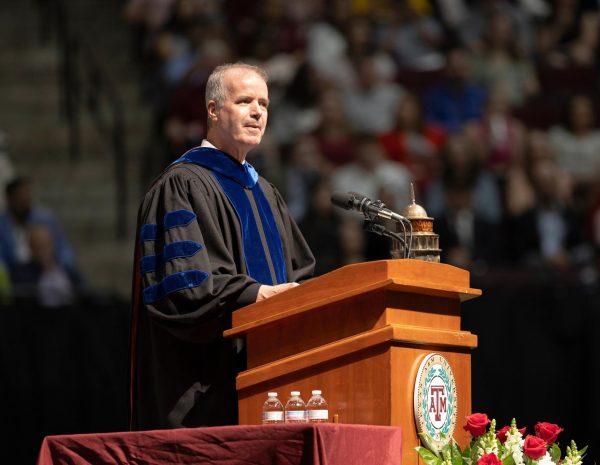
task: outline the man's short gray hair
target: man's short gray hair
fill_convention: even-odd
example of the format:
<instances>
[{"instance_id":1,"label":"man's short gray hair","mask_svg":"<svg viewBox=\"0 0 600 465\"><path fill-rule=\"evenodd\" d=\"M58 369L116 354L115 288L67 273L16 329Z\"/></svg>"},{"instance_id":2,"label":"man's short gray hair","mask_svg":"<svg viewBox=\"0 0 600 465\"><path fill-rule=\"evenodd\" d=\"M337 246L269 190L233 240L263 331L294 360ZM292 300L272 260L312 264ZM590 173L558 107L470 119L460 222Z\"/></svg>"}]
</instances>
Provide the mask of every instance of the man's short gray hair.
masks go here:
<instances>
[{"instance_id":1,"label":"man's short gray hair","mask_svg":"<svg viewBox=\"0 0 600 465\"><path fill-rule=\"evenodd\" d=\"M252 71L259 75L267 84L268 80L268 76L265 70L260 67L241 62L229 63L217 66L210 75L207 81L205 96L206 106L211 99L216 102L217 106L221 106L225 100L227 96L225 87L223 83L223 78L226 72L232 69L242 69Z\"/></svg>"}]
</instances>

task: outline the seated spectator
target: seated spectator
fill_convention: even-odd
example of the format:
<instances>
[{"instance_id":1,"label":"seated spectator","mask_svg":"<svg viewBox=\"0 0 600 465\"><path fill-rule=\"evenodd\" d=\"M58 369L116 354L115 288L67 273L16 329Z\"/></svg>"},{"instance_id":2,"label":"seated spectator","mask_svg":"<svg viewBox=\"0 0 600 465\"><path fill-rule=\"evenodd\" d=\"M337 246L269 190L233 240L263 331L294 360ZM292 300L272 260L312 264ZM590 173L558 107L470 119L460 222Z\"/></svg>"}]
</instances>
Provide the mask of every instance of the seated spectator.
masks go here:
<instances>
[{"instance_id":1,"label":"seated spectator","mask_svg":"<svg viewBox=\"0 0 600 465\"><path fill-rule=\"evenodd\" d=\"M284 170L282 184L284 196L290 213L296 222L302 221L309 209L311 194L313 188L317 183L323 174L327 174L329 170L328 164L319 150L316 140L311 135L305 135L297 138L296 142L290 147L288 159Z\"/></svg>"},{"instance_id":2,"label":"seated spectator","mask_svg":"<svg viewBox=\"0 0 600 465\"><path fill-rule=\"evenodd\" d=\"M530 160L527 167L527 173L535 195L535 202L531 208L516 216L510 218L509 223L511 239L509 251L516 261L531 266L544 266L548 265L559 268L564 268L570 266L572 262L571 250L582 243L582 225L580 219L576 213L569 205L571 193L569 187L568 174L563 171L553 159L548 158Z\"/></svg>"},{"instance_id":3,"label":"seated spectator","mask_svg":"<svg viewBox=\"0 0 600 465\"><path fill-rule=\"evenodd\" d=\"M345 87L353 83L355 79L355 74L348 53L348 42L341 29L345 26L348 19L344 17L336 21L333 17L329 21L317 20L308 25L306 33L306 54L307 60L310 65L321 78L338 84Z\"/></svg>"},{"instance_id":4,"label":"seated spectator","mask_svg":"<svg viewBox=\"0 0 600 465\"><path fill-rule=\"evenodd\" d=\"M309 207L307 212L299 226L306 240L314 254L319 257L315 267L315 276L318 276L338 268L341 264L341 249L340 238L338 237L341 220L339 216L335 214L333 206L331 202L331 188L329 179L321 178L312 189Z\"/></svg>"},{"instance_id":5,"label":"seated spectator","mask_svg":"<svg viewBox=\"0 0 600 465\"><path fill-rule=\"evenodd\" d=\"M574 66L591 68L600 66L600 14L596 11L589 11L581 15L579 31L577 37L570 42L566 46L569 59Z\"/></svg>"},{"instance_id":6,"label":"seated spectator","mask_svg":"<svg viewBox=\"0 0 600 465\"><path fill-rule=\"evenodd\" d=\"M557 154L559 165L571 175L577 187L584 189L591 185L600 173L600 130L596 127L595 112L591 99L584 95L576 95L569 100L564 121L561 125L554 126L549 132L549 139Z\"/></svg>"},{"instance_id":7,"label":"seated spectator","mask_svg":"<svg viewBox=\"0 0 600 465\"><path fill-rule=\"evenodd\" d=\"M5 206L5 189L7 184L14 176L14 170L13 165L8 154L6 150L6 137L5 133L0 130L0 212L4 210Z\"/></svg>"},{"instance_id":8,"label":"seated spectator","mask_svg":"<svg viewBox=\"0 0 600 465\"><path fill-rule=\"evenodd\" d=\"M393 130L385 133L379 134L378 138L381 146L389 159L403 164L411 171L412 177L417 186L419 191L423 192L427 185L436 175L439 160L438 156L445 140L445 134L442 129L425 121L421 104L418 98L412 94L408 94L399 102L396 126Z\"/></svg>"},{"instance_id":9,"label":"seated spectator","mask_svg":"<svg viewBox=\"0 0 600 465\"><path fill-rule=\"evenodd\" d=\"M339 167L333 171L331 182L333 191L353 191L366 196L374 200L378 199L380 193L384 188L392 202L386 206L395 211L401 211L409 202L410 184L411 180L410 173L403 165L386 159L375 136L362 134L355 136L353 155L353 162Z\"/></svg>"},{"instance_id":10,"label":"seated spectator","mask_svg":"<svg viewBox=\"0 0 600 465\"><path fill-rule=\"evenodd\" d=\"M0 214L0 260L4 262L11 272L15 266L31 262L32 252L29 241L29 229L35 225L46 225L52 233L54 249L54 254L58 263L63 267L75 268L75 258L71 247L58 223L50 211L38 205L33 201L31 185L28 179L18 177L10 182L6 188L7 210Z\"/></svg>"},{"instance_id":11,"label":"seated spectator","mask_svg":"<svg viewBox=\"0 0 600 465\"><path fill-rule=\"evenodd\" d=\"M341 251L341 266L345 265L364 262L367 260L366 252L367 244L366 235L361 224L362 222L351 216L342 217L337 230L338 234L338 241Z\"/></svg>"},{"instance_id":12,"label":"seated spectator","mask_svg":"<svg viewBox=\"0 0 600 465\"><path fill-rule=\"evenodd\" d=\"M527 98L538 93L539 85L532 62L528 60L520 47L514 32L514 27L508 14L497 12L491 16L483 48L481 52L477 54L473 66L473 76L486 90L502 87L512 107L521 107Z\"/></svg>"},{"instance_id":13,"label":"seated spectator","mask_svg":"<svg viewBox=\"0 0 600 465\"><path fill-rule=\"evenodd\" d=\"M545 0L518 0L514 2L501 1L469 2L468 8L463 8L458 22L450 23L446 20L445 25L450 29L450 33L454 35L474 53L480 53L485 47L484 43L490 27L490 18L499 13L507 17L513 26L511 33L525 53L531 54L534 47L535 22L549 16L550 6L545 4ZM456 1L446 2L447 6L451 8L456 5Z\"/></svg>"},{"instance_id":14,"label":"seated spectator","mask_svg":"<svg viewBox=\"0 0 600 465\"><path fill-rule=\"evenodd\" d=\"M320 116L320 122L313 134L323 155L332 165L337 166L345 164L352 160L352 152L353 146L350 128L350 123L343 108L343 99L341 93L338 89L332 87L326 89L322 92L319 100Z\"/></svg>"},{"instance_id":15,"label":"seated spectator","mask_svg":"<svg viewBox=\"0 0 600 465\"><path fill-rule=\"evenodd\" d=\"M576 43L575 49L583 44L586 49L588 46L587 41L592 37L588 35L589 31L583 31L581 20L582 16L582 12L584 8L598 9L592 5L584 7L585 2L567 1L556 1L555 3L552 14L547 20L540 22L537 26L536 49L536 61L541 64L561 68L570 66L573 62L570 56L570 49ZM586 37L583 42L578 43L584 34Z\"/></svg>"},{"instance_id":16,"label":"seated spectator","mask_svg":"<svg viewBox=\"0 0 600 465\"><path fill-rule=\"evenodd\" d=\"M439 178L431 183L425 194L425 208L432 217L439 218L448 208L448 191L469 192L468 199L471 204L469 208L479 217L491 224L498 225L502 219L502 205L500 193L494 177L482 167L482 162L473 141L464 132L449 136L441 153L441 173Z\"/></svg>"},{"instance_id":17,"label":"seated spectator","mask_svg":"<svg viewBox=\"0 0 600 465\"><path fill-rule=\"evenodd\" d=\"M17 302L24 302L33 303L48 308L54 308L70 306L76 303L78 293L80 289L80 280L74 269L62 265L57 261L53 233L49 226L44 224L35 224L30 227L28 231L31 259L26 263L20 264L13 267L11 275L15 298Z\"/></svg>"},{"instance_id":18,"label":"seated spectator","mask_svg":"<svg viewBox=\"0 0 600 465\"><path fill-rule=\"evenodd\" d=\"M123 16L126 22L131 25L133 34L133 42L135 58L142 60L149 36L150 37L162 29L170 17L176 0L125 0L123 7Z\"/></svg>"},{"instance_id":19,"label":"seated spectator","mask_svg":"<svg viewBox=\"0 0 600 465\"><path fill-rule=\"evenodd\" d=\"M354 130L365 133L374 134L391 130L395 124L397 106L404 93L403 88L397 84L389 82L382 78L378 70L373 56L368 56L359 59L356 65L357 77L357 85L348 87L345 91L345 109Z\"/></svg>"},{"instance_id":20,"label":"seated spectator","mask_svg":"<svg viewBox=\"0 0 600 465\"><path fill-rule=\"evenodd\" d=\"M485 91L470 78L470 56L464 48L456 47L448 51L444 76L441 81L424 93L424 104L426 119L430 123L439 125L447 132L452 133L460 131L465 124L481 121L485 100Z\"/></svg>"},{"instance_id":21,"label":"seated spectator","mask_svg":"<svg viewBox=\"0 0 600 465\"><path fill-rule=\"evenodd\" d=\"M427 8L419 8L418 3L422 6L424 2L399 2L395 21L387 35L388 46L401 68L417 70L433 70L442 68L444 63L444 57L440 50L444 37L443 28Z\"/></svg>"},{"instance_id":22,"label":"seated spectator","mask_svg":"<svg viewBox=\"0 0 600 465\"><path fill-rule=\"evenodd\" d=\"M526 128L518 119L514 117L504 87L497 87L491 91L486 107L482 124L482 135L488 156L486 166L500 178L504 178L508 169L512 165L521 163L523 158L526 144Z\"/></svg>"},{"instance_id":23,"label":"seated spectator","mask_svg":"<svg viewBox=\"0 0 600 465\"><path fill-rule=\"evenodd\" d=\"M319 123L320 115L318 107L318 101L320 89L320 77L308 62L303 62L297 68L294 77L287 87L280 105L277 109L277 116L269 121L281 145L293 144L297 137L311 133L316 129ZM270 109L271 114L276 110Z\"/></svg>"},{"instance_id":24,"label":"seated spectator","mask_svg":"<svg viewBox=\"0 0 600 465\"><path fill-rule=\"evenodd\" d=\"M380 78L384 81L390 82L396 78L398 71L398 66L392 55L393 55L379 39L382 34L380 25L381 21L376 21L373 14L369 15L364 13L352 17L347 20L343 28L348 45L346 55L352 60L356 60L362 57L372 57L375 68ZM348 77L350 82L356 82L356 76L351 69Z\"/></svg>"},{"instance_id":25,"label":"seated spectator","mask_svg":"<svg viewBox=\"0 0 600 465\"><path fill-rule=\"evenodd\" d=\"M442 173L439 179L430 184L425 197L425 204L428 214L435 218L435 230L440 236L440 246L442 250L442 261L464 268L470 268L475 265L484 264L488 265L497 261L500 257L499 232L502 216L501 198L496 182L491 174L482 169L481 160L467 136L463 134L456 134L449 137L442 153Z\"/></svg>"}]
</instances>

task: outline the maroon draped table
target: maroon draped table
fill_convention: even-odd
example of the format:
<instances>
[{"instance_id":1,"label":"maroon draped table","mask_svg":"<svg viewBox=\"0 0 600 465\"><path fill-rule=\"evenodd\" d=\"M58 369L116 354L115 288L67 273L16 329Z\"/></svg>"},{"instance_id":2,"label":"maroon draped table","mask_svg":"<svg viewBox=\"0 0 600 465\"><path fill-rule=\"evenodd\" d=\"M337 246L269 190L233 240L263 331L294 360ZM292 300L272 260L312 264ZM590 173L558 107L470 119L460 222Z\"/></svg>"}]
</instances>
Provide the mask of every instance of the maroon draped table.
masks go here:
<instances>
[{"instance_id":1,"label":"maroon draped table","mask_svg":"<svg viewBox=\"0 0 600 465\"><path fill-rule=\"evenodd\" d=\"M315 425L304 424L292 425L237 426L113 433L48 436L43 440L37 465L89 465L122 464L134 465L201 464L209 463L219 465L347 465L352 464L371 465L401 465L402 437L400 427L352 425L326 423Z\"/></svg>"}]
</instances>

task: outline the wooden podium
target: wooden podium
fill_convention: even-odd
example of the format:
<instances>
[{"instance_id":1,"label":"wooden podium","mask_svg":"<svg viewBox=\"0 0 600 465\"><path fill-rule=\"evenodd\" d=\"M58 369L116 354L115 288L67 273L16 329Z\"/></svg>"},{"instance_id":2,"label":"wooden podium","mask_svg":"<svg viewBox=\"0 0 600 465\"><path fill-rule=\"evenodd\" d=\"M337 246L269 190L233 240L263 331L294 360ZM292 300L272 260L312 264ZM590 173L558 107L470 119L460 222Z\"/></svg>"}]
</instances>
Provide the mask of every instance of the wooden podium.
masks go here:
<instances>
[{"instance_id":1,"label":"wooden podium","mask_svg":"<svg viewBox=\"0 0 600 465\"><path fill-rule=\"evenodd\" d=\"M247 350L247 370L239 374L237 380L240 424L260 424L262 405L269 391L277 391L284 405L291 390L299 390L306 402L312 389L321 389L329 405L330 418L336 417L340 423L400 426L403 431L403 465L417 464L419 458L413 448L418 445L413 409L414 384L419 364L428 353L441 353L449 362L455 375L458 398L458 420L454 435L463 446L469 439L462 428L465 416L471 413L471 378L470 351L477 346L477 336L460 329L460 303L480 295L481 291L469 287L469 272L449 265L412 260L387 260L349 265L312 280L274 297L233 312L232 328L224 333L228 337L245 337Z\"/></svg>"}]
</instances>

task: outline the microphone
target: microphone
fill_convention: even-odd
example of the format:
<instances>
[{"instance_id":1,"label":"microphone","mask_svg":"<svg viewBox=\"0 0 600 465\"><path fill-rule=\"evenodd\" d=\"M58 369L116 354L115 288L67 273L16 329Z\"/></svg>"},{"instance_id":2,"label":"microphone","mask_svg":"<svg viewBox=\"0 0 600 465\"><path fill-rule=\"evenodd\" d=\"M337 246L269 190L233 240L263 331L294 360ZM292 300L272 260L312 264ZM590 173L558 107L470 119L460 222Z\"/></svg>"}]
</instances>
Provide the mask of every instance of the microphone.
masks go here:
<instances>
[{"instance_id":1,"label":"microphone","mask_svg":"<svg viewBox=\"0 0 600 465\"><path fill-rule=\"evenodd\" d=\"M364 214L366 218L382 217L380 218L390 219L399 223L405 222L409 222L409 220L403 216L385 207L384 203L380 201L373 201L364 195L353 192L347 192L333 191L331 198L332 203L337 206L349 210L355 210Z\"/></svg>"}]
</instances>

